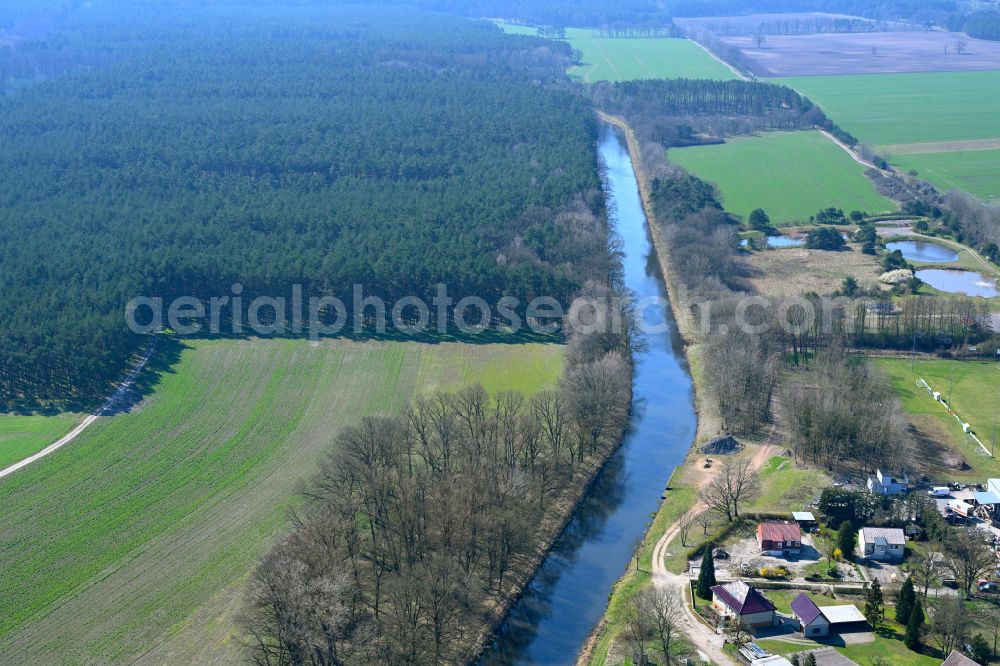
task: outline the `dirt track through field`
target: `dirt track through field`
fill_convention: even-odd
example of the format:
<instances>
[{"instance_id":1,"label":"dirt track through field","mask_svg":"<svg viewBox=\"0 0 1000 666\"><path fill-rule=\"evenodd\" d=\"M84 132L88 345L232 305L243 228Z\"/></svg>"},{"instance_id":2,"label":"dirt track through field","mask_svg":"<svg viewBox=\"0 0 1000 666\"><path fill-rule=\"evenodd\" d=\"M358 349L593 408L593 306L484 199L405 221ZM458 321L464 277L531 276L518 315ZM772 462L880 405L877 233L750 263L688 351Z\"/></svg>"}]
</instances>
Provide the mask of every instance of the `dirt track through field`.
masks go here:
<instances>
[{"instance_id":1,"label":"dirt track through field","mask_svg":"<svg viewBox=\"0 0 1000 666\"><path fill-rule=\"evenodd\" d=\"M135 379L151 357L156 345L151 343L144 356L134 367L98 411L88 416L78 425L62 438L38 452L12 465L0 470L0 478L8 476L34 462L53 453L74 440L101 416L108 414L117 403L121 401L130 388Z\"/></svg>"}]
</instances>

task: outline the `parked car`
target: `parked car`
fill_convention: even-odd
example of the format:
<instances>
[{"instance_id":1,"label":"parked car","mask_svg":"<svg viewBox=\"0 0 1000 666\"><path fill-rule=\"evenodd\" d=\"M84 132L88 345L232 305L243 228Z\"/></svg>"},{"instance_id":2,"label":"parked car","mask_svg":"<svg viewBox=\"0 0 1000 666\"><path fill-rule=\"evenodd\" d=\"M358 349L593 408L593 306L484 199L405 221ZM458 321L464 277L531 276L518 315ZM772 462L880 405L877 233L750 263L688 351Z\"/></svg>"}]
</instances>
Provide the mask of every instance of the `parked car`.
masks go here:
<instances>
[{"instance_id":1,"label":"parked car","mask_svg":"<svg viewBox=\"0 0 1000 666\"><path fill-rule=\"evenodd\" d=\"M955 578L950 577L942 580L942 585L949 588L954 589L958 589L958 584Z\"/></svg>"},{"instance_id":2,"label":"parked car","mask_svg":"<svg viewBox=\"0 0 1000 666\"><path fill-rule=\"evenodd\" d=\"M936 486L927 491L928 495L934 497L945 497L949 495L951 491L948 487L940 486Z\"/></svg>"},{"instance_id":3,"label":"parked car","mask_svg":"<svg viewBox=\"0 0 1000 666\"><path fill-rule=\"evenodd\" d=\"M980 592L987 593L996 593L1000 592L1000 586L996 582L990 581L982 580L977 583L977 587Z\"/></svg>"},{"instance_id":4,"label":"parked car","mask_svg":"<svg viewBox=\"0 0 1000 666\"><path fill-rule=\"evenodd\" d=\"M725 550L721 548L716 548L713 552L713 558L718 559L725 560L730 558L729 553Z\"/></svg>"}]
</instances>

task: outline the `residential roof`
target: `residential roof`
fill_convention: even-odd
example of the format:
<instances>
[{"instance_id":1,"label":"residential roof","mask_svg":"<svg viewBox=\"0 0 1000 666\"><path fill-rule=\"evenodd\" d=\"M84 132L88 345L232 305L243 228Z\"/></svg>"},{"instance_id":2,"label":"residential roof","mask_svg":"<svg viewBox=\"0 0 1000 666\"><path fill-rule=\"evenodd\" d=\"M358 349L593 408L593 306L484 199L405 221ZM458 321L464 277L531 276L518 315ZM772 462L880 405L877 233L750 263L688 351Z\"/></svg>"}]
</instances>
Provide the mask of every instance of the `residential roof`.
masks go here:
<instances>
[{"instance_id":1,"label":"residential roof","mask_svg":"<svg viewBox=\"0 0 1000 666\"><path fill-rule=\"evenodd\" d=\"M978 505L993 505L1000 504L1000 499L995 492L988 491L984 492L976 491L978 492L974 492L973 497Z\"/></svg>"},{"instance_id":2,"label":"residential roof","mask_svg":"<svg viewBox=\"0 0 1000 666\"><path fill-rule=\"evenodd\" d=\"M942 664L942 666L979 666L979 664L956 650L953 650Z\"/></svg>"},{"instance_id":3,"label":"residential roof","mask_svg":"<svg viewBox=\"0 0 1000 666\"><path fill-rule=\"evenodd\" d=\"M737 615L745 615L776 610L774 604L755 588L742 581L735 581L722 585L718 585L711 588L713 593Z\"/></svg>"},{"instance_id":4,"label":"residential roof","mask_svg":"<svg viewBox=\"0 0 1000 666\"><path fill-rule=\"evenodd\" d=\"M792 513L793 519L796 521L815 521L815 517L811 512L801 511L797 511Z\"/></svg>"},{"instance_id":5,"label":"residential roof","mask_svg":"<svg viewBox=\"0 0 1000 666\"><path fill-rule=\"evenodd\" d=\"M801 531L800 526L796 523L763 522L758 525L758 537L763 540L776 541L801 541Z\"/></svg>"},{"instance_id":6,"label":"residential roof","mask_svg":"<svg viewBox=\"0 0 1000 666\"><path fill-rule=\"evenodd\" d=\"M822 614L818 606L804 593L800 593L791 603L791 609L793 613L800 621L804 625L808 625L814 620Z\"/></svg>"},{"instance_id":7,"label":"residential roof","mask_svg":"<svg viewBox=\"0 0 1000 666\"><path fill-rule=\"evenodd\" d=\"M818 608L831 624L840 624L860 622L865 622L866 619L862 612L853 605L836 605L820 607Z\"/></svg>"},{"instance_id":8,"label":"residential roof","mask_svg":"<svg viewBox=\"0 0 1000 666\"><path fill-rule=\"evenodd\" d=\"M899 528L881 528L865 527L860 530L862 539L864 543L875 543L879 538L884 539L887 544L898 545L905 545L905 536L903 530Z\"/></svg>"},{"instance_id":9,"label":"residential roof","mask_svg":"<svg viewBox=\"0 0 1000 666\"><path fill-rule=\"evenodd\" d=\"M792 663L787 659L779 655L772 655L759 659L751 661L751 666L792 666Z\"/></svg>"}]
</instances>

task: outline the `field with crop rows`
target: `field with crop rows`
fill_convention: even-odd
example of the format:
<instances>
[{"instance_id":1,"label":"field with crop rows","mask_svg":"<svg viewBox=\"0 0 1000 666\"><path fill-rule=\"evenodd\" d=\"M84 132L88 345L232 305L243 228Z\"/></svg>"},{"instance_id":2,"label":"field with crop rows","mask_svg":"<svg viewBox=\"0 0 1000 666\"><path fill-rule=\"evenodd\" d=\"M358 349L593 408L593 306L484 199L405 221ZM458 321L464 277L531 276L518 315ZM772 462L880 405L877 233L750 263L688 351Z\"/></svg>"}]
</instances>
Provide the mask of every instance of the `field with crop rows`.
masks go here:
<instances>
[{"instance_id":1,"label":"field with crop rows","mask_svg":"<svg viewBox=\"0 0 1000 666\"><path fill-rule=\"evenodd\" d=\"M919 154L902 154L889 157L891 163L904 172L915 170L920 178L930 181L941 190L956 189L963 189L985 200L995 200L1000 198L1000 150L975 150L963 152L942 152Z\"/></svg>"},{"instance_id":2,"label":"field with crop rows","mask_svg":"<svg viewBox=\"0 0 1000 666\"><path fill-rule=\"evenodd\" d=\"M101 663L132 660L142 653L147 663L215 663L232 659L232 619L240 602L239 583L282 526L300 481L310 475L340 428L366 415L399 411L417 391L479 381L491 392L507 389L531 391L554 384L561 370L562 349L559 345L463 344L327 341L314 345L304 341L188 341L174 364L161 369L158 384L140 409L98 422L73 444L0 482L4 519L0 526L0 663Z\"/></svg>"},{"instance_id":3,"label":"field with crop rows","mask_svg":"<svg viewBox=\"0 0 1000 666\"><path fill-rule=\"evenodd\" d=\"M854 162L846 153L818 132L803 131L763 134L759 136L729 140L724 144L671 149L667 157L685 169L716 185L720 192L725 209L745 218L756 208L764 208L775 225L787 225L805 222L820 209L832 206L848 211L856 209L874 212L893 210L896 204L876 193L871 182L863 175L863 167Z\"/></svg>"},{"instance_id":4,"label":"field with crop rows","mask_svg":"<svg viewBox=\"0 0 1000 666\"><path fill-rule=\"evenodd\" d=\"M15 415L0 415L0 470L37 452L49 444L53 443L71 430L79 420L76 416L70 415L43 416L37 415L25 416Z\"/></svg>"}]
</instances>

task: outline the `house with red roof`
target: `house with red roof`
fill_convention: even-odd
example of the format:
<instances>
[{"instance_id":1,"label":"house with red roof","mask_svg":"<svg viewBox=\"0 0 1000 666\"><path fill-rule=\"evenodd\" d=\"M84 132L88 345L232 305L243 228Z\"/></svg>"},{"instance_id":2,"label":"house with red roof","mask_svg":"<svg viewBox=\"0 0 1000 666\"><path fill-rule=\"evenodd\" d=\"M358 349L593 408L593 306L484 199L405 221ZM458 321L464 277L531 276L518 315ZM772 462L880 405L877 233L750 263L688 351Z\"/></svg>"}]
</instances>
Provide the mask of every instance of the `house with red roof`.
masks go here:
<instances>
[{"instance_id":1,"label":"house with red roof","mask_svg":"<svg viewBox=\"0 0 1000 666\"><path fill-rule=\"evenodd\" d=\"M802 546L800 525L796 523L778 522L763 522L758 524L757 531L757 540L762 554L777 556L800 555Z\"/></svg>"},{"instance_id":2,"label":"house with red roof","mask_svg":"<svg viewBox=\"0 0 1000 666\"><path fill-rule=\"evenodd\" d=\"M712 592L712 606L720 616L733 619L749 627L754 628L774 625L776 620L774 604L755 588L742 581L735 581L722 585L717 585L711 588Z\"/></svg>"}]
</instances>

